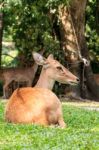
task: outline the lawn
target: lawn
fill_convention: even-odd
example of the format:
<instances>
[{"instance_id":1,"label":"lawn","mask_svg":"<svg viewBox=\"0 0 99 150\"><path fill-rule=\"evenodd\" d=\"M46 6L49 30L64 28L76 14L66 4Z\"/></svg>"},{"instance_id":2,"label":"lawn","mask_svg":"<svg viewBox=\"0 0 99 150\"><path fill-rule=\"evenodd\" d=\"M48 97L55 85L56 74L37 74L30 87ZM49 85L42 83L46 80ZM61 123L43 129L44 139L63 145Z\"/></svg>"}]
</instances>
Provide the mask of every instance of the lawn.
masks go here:
<instances>
[{"instance_id":1,"label":"lawn","mask_svg":"<svg viewBox=\"0 0 99 150\"><path fill-rule=\"evenodd\" d=\"M63 104L63 110L65 122L67 123L68 127L65 129L55 128L49 127L45 127L33 125L21 125L9 124L4 121L4 108L5 102L0 101L0 150L98 150L99 148L99 112L94 110L87 110L82 108L78 108L81 106L75 106L68 103Z\"/></svg>"}]
</instances>

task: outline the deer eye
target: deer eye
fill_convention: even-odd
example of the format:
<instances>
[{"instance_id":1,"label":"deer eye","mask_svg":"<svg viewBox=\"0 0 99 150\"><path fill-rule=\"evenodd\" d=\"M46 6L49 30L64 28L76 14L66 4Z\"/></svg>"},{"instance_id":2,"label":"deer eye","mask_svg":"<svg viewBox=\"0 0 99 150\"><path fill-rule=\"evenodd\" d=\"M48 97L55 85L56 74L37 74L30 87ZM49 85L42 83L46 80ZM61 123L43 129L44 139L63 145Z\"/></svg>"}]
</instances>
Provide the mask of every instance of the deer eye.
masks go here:
<instances>
[{"instance_id":1,"label":"deer eye","mask_svg":"<svg viewBox=\"0 0 99 150\"><path fill-rule=\"evenodd\" d=\"M57 68L59 71L63 71L62 67L58 66Z\"/></svg>"}]
</instances>

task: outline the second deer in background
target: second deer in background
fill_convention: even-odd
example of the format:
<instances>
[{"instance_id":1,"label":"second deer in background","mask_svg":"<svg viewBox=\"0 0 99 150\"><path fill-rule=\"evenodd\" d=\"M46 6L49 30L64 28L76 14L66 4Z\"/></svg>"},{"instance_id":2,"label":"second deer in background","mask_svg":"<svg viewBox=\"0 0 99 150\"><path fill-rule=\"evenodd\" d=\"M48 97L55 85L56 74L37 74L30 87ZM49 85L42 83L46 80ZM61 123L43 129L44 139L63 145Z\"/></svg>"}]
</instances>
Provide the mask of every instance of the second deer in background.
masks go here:
<instances>
[{"instance_id":1,"label":"second deer in background","mask_svg":"<svg viewBox=\"0 0 99 150\"><path fill-rule=\"evenodd\" d=\"M1 68L0 71L0 80L4 81L3 82L3 98L8 98L10 94L9 91L9 86L13 89L10 90L11 92L12 95L12 91L17 88L19 88L19 86L18 85L23 84L23 86L30 87L32 86L33 81L35 77L36 71L37 73L38 65L38 64L34 62L34 65L30 67L24 67L26 68L21 67L17 68L19 67L15 68ZM16 85L18 86L17 87L13 87L15 88L11 87L12 82L13 84L14 82L14 86ZM41 50L40 52L41 56L44 52L44 50Z\"/></svg>"},{"instance_id":2,"label":"second deer in background","mask_svg":"<svg viewBox=\"0 0 99 150\"><path fill-rule=\"evenodd\" d=\"M36 63L31 67L25 68L6 68L0 69L0 81L1 79L4 83L3 84L3 96L4 98L8 98L9 94L8 93L8 86L13 82L11 81L20 82L27 82L27 86L30 87L32 86L32 83L36 73L38 66Z\"/></svg>"}]
</instances>

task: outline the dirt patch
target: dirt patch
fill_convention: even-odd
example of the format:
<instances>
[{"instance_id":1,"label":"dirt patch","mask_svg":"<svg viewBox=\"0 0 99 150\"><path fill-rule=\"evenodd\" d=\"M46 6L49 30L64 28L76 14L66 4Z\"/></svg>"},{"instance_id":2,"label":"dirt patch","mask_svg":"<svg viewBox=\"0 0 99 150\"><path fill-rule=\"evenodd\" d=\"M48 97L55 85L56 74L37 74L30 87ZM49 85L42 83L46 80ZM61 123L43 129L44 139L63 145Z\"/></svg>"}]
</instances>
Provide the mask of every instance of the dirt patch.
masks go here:
<instances>
[{"instance_id":1,"label":"dirt patch","mask_svg":"<svg viewBox=\"0 0 99 150\"><path fill-rule=\"evenodd\" d=\"M65 105L69 105L81 108L89 110L94 110L99 111L99 102L87 100L81 101L76 100L78 101L74 100L75 101L69 100L71 101L67 100L69 101L63 101L62 103Z\"/></svg>"}]
</instances>

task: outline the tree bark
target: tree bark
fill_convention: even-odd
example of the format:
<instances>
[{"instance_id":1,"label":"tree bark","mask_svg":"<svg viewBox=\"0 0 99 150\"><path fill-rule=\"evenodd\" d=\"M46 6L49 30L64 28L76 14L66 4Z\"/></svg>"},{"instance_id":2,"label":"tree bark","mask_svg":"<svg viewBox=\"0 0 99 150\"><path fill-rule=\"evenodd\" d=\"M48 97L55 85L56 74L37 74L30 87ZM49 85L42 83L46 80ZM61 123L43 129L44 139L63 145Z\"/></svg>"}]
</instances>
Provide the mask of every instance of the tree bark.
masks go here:
<instances>
[{"instance_id":1,"label":"tree bark","mask_svg":"<svg viewBox=\"0 0 99 150\"><path fill-rule=\"evenodd\" d=\"M85 95L87 96L84 98L89 97L87 98L93 99L97 101L99 101L99 86L94 79L94 77L91 66L90 64L89 66L85 67L85 71L86 85L86 89L83 90L82 86L81 89L81 93L83 98ZM87 46L85 36L83 36L82 41L83 41L81 47L82 56L88 59L89 57L88 49ZM84 93L86 92L86 94Z\"/></svg>"},{"instance_id":2,"label":"tree bark","mask_svg":"<svg viewBox=\"0 0 99 150\"><path fill-rule=\"evenodd\" d=\"M66 58L67 61L71 69L70 69L76 76L80 77L80 75L79 64L77 63L79 59L78 53L79 49L77 41L77 38L75 34L76 34L74 28L70 12L70 8L65 7L67 6L61 5L59 8L59 14L60 24L61 36L61 40L63 48ZM76 85L78 86L74 86L68 87L71 89L71 93L67 88L66 93L66 95L68 90L69 92L69 96L78 97L80 96L80 88L79 86L81 85Z\"/></svg>"},{"instance_id":3,"label":"tree bark","mask_svg":"<svg viewBox=\"0 0 99 150\"><path fill-rule=\"evenodd\" d=\"M89 59L89 54L86 42L85 33L85 11L87 3L87 0L85 0L81 1L83 0L76 1L78 0L73 0L74 3L71 4L71 13L75 29L79 45L81 53L84 58ZM99 100L99 87L96 83L94 79L94 78L91 66L90 65L87 67L85 67L85 71L86 85L84 90L81 83L81 96L84 98L92 98L98 100ZM82 77L81 80L82 82Z\"/></svg>"},{"instance_id":4,"label":"tree bark","mask_svg":"<svg viewBox=\"0 0 99 150\"><path fill-rule=\"evenodd\" d=\"M0 10L0 68L1 66L1 62L2 50L2 44L3 32L3 12L4 11ZM4 6L3 5L1 6L0 4L0 8Z\"/></svg>"},{"instance_id":5,"label":"tree bark","mask_svg":"<svg viewBox=\"0 0 99 150\"><path fill-rule=\"evenodd\" d=\"M65 54L69 63L74 63L74 64L79 60L79 56L78 55L80 51L82 55L83 56L88 59L89 59L89 55L87 46L85 36L85 13L87 2L87 0L72 0L69 9L62 5L59 8L60 29L61 31L61 38L63 45L63 49L65 52ZM88 92L89 90L95 99L99 100L99 86L95 83L92 71L91 66L85 67L85 74L82 75L82 70L79 69L81 68L80 66L76 64L76 65L71 66L75 68L72 69L73 73L74 73L81 78L80 88L79 87L72 88L72 91L76 92L76 95L80 95L84 98L90 98L90 95L89 97ZM85 89L83 86L84 78L86 78L86 84ZM80 91L78 90L80 89Z\"/></svg>"},{"instance_id":6,"label":"tree bark","mask_svg":"<svg viewBox=\"0 0 99 150\"><path fill-rule=\"evenodd\" d=\"M99 0L96 0L96 28L98 35L99 33Z\"/></svg>"}]
</instances>

